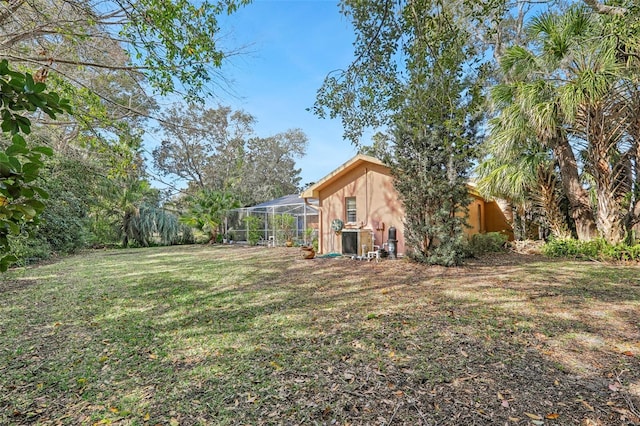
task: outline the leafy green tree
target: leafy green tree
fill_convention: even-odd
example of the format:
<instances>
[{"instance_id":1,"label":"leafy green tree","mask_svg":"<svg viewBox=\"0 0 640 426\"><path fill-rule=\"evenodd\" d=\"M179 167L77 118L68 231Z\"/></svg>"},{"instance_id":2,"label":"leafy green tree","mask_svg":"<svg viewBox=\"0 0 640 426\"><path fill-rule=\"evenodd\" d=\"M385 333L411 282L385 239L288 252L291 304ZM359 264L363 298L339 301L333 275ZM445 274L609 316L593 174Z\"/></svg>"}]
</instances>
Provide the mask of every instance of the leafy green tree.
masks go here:
<instances>
[{"instance_id":1,"label":"leafy green tree","mask_svg":"<svg viewBox=\"0 0 640 426\"><path fill-rule=\"evenodd\" d=\"M379 132L374 134L372 138L372 145L361 145L357 151L361 154L368 155L378 159L386 163L390 163L393 152L392 147L390 143L390 137L387 133Z\"/></svg>"},{"instance_id":2,"label":"leafy green tree","mask_svg":"<svg viewBox=\"0 0 640 426\"><path fill-rule=\"evenodd\" d=\"M293 129L268 137L257 137L247 140L246 153L242 163L240 184L234 189L241 195L242 203L250 205L298 192L301 179L300 175L301 169L296 167L296 159L304 156L307 146L307 136L299 129Z\"/></svg>"},{"instance_id":3,"label":"leafy green tree","mask_svg":"<svg viewBox=\"0 0 640 426\"><path fill-rule=\"evenodd\" d=\"M224 83L218 69L229 55L236 53L221 46L219 16L229 14L246 4L248 0L213 1L133 0L116 1L112 0L11 0L0 15L0 53L18 63L40 66L42 75L54 71L72 82L79 67L89 69L96 75L108 70L143 75L152 88L162 94L181 92L191 99L198 99ZM106 90L97 92L104 99L112 99ZM106 51L112 52L111 59L101 53ZM128 107L126 103L119 103L123 107Z\"/></svg>"},{"instance_id":4,"label":"leafy green tree","mask_svg":"<svg viewBox=\"0 0 640 426\"><path fill-rule=\"evenodd\" d=\"M248 215L244 219L247 229L247 240L251 246L256 246L262 237L264 225L263 219L257 216Z\"/></svg>"},{"instance_id":5,"label":"leafy green tree","mask_svg":"<svg viewBox=\"0 0 640 426\"><path fill-rule=\"evenodd\" d=\"M43 163L42 156L52 155L51 149L43 146L29 147L21 133L28 135L31 131L31 122L26 114L40 110L54 120L57 114L71 111L68 102L60 99L56 93L46 91L45 84L35 82L31 74L12 71L5 59L0 64L0 101L1 127L4 134L11 135L11 142L0 154L0 257L0 271L5 271L11 263L17 260L16 256L8 254L11 249L8 236L20 234L26 226L34 223L45 206L36 196L47 197L46 192L36 183Z\"/></svg>"},{"instance_id":6,"label":"leafy green tree","mask_svg":"<svg viewBox=\"0 0 640 426\"><path fill-rule=\"evenodd\" d=\"M89 210L91 202L94 198L90 193L91 185L87 185L89 171L80 162L63 158L55 154L46 162L40 172L40 185L50 196L42 201L45 207L39 218L39 222L30 228L30 236L25 232L15 237L10 237L11 245L11 253L18 258L17 263L24 265L31 262L49 258L54 255L64 255L73 253L87 246L91 239Z\"/></svg>"},{"instance_id":7,"label":"leafy green tree","mask_svg":"<svg viewBox=\"0 0 640 426\"><path fill-rule=\"evenodd\" d=\"M232 111L230 107L206 108L193 103L187 110L176 104L165 112L160 127L163 138L161 144L153 150L154 166L165 176L174 176L198 190L207 189L226 190L236 186L241 179L241 169L244 158L246 141L253 132L252 125L255 119L247 113L240 111Z\"/></svg>"},{"instance_id":8,"label":"leafy green tree","mask_svg":"<svg viewBox=\"0 0 640 426\"><path fill-rule=\"evenodd\" d=\"M472 116L474 96L465 97L464 92L473 88L461 77L467 54L465 47L467 34L463 29L451 24L453 16L445 9L433 14L430 8L419 11L410 7L406 12L409 16L406 21L407 30L412 36L407 63L407 72L410 78L403 93L405 99L402 108L394 118L394 134L395 150L393 160L394 185L398 191L405 207L405 238L411 248L410 255L421 261L449 266L460 264L466 253L464 231L466 224L467 207L470 201L466 184L476 141L473 134Z\"/></svg>"},{"instance_id":9,"label":"leafy green tree","mask_svg":"<svg viewBox=\"0 0 640 426\"><path fill-rule=\"evenodd\" d=\"M410 247L410 255L421 261L446 265L457 265L464 255L464 233L466 210L470 201L466 184L477 140L476 131L482 78L470 61L477 53L462 19L466 6L457 2L444 4L427 0L414 2L373 2L343 1L343 14L350 17L356 31L355 53L356 61L339 75L330 75L318 93L315 112L320 115L341 116L345 129L345 137L357 145L365 129L388 126L392 135L390 163L396 187L405 207L405 239Z\"/></svg>"},{"instance_id":10,"label":"leafy green tree","mask_svg":"<svg viewBox=\"0 0 640 426\"><path fill-rule=\"evenodd\" d=\"M34 239L41 241L50 248L52 254L66 254L73 253L85 247L88 243L90 236L90 225L89 208L93 198L90 192L92 186L87 184L88 171L82 163L54 154L53 158L47 161L41 175L43 188L47 191L50 197L44 200L45 208L41 216L42 220L34 232Z\"/></svg>"}]
</instances>

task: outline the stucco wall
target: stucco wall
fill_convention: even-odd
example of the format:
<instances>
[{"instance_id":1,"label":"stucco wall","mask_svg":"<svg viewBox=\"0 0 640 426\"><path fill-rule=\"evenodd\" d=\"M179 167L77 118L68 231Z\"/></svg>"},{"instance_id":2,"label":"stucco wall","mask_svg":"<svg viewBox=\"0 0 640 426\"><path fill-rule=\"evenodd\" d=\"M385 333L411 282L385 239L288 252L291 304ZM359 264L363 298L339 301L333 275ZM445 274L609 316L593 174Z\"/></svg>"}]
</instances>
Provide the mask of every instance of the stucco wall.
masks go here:
<instances>
[{"instance_id":1,"label":"stucco wall","mask_svg":"<svg viewBox=\"0 0 640 426\"><path fill-rule=\"evenodd\" d=\"M393 225L397 230L398 244L398 254L404 254L403 218L404 214L399 198L393 186L391 177L385 167L375 164L367 164L356 168L337 178L327 186L320 191L321 224L320 231L322 236L320 249L322 253L342 252L342 240L331 229L331 223L333 219L342 219L345 223L345 228L352 229L362 229L369 230L373 235L377 246L388 240L388 228ZM356 197L356 221L352 223L346 223L345 198Z\"/></svg>"},{"instance_id":2,"label":"stucco wall","mask_svg":"<svg viewBox=\"0 0 640 426\"><path fill-rule=\"evenodd\" d=\"M477 197L473 196L473 201L469 204L468 209L468 215L467 222L470 228L464 228L464 233L468 236L478 233L485 232L485 219L486 215L485 208L485 204L483 200Z\"/></svg>"},{"instance_id":3,"label":"stucco wall","mask_svg":"<svg viewBox=\"0 0 640 426\"><path fill-rule=\"evenodd\" d=\"M514 233L511 224L513 219L512 217L512 213L509 206L505 203L499 203L495 201L487 201L485 206L486 214L486 232L501 232L507 235L510 240L514 240Z\"/></svg>"},{"instance_id":4,"label":"stucco wall","mask_svg":"<svg viewBox=\"0 0 640 426\"><path fill-rule=\"evenodd\" d=\"M329 175L315 187L311 187L305 196L319 198L319 249L321 253L343 252L342 237L331 229L331 224L334 219L339 219L346 223L344 228L368 233L362 240L362 244L373 245L367 240L369 235L373 236L375 245L382 246L388 239L388 231L391 226L396 228L398 241L397 254L405 254L404 224L404 211L398 195L393 186L393 181L389 169L375 159L369 159L358 156ZM494 201L485 201L471 186L469 190L473 199L468 209L469 216L467 221L470 227L464 230L468 236L478 233L497 231L506 233L513 239L510 223L504 210ZM356 197L356 220L351 223L346 222L346 199L350 197ZM358 254L362 254L361 247L358 247Z\"/></svg>"}]
</instances>

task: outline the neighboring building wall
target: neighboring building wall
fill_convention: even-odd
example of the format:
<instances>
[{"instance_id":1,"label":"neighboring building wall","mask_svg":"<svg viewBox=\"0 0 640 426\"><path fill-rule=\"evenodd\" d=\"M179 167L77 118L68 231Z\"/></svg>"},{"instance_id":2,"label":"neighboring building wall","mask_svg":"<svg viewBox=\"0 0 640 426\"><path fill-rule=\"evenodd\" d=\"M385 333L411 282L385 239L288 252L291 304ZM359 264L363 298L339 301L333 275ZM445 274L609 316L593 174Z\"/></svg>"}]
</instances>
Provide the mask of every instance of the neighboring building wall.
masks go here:
<instances>
[{"instance_id":1,"label":"neighboring building wall","mask_svg":"<svg viewBox=\"0 0 640 426\"><path fill-rule=\"evenodd\" d=\"M320 249L321 253L336 252L342 252L342 238L331 230L331 222L335 219L339 219L345 222L345 229L360 229L370 231L375 240L374 244L380 246L387 241L389 227L393 226L397 229L398 245L397 249L399 254L404 254L405 250L404 246L403 225L404 212L397 193L393 187L392 178L388 173L388 168L379 165L368 163L339 177L320 191L321 224L320 231L322 236ZM345 199L349 197L356 197L356 221L347 223Z\"/></svg>"}]
</instances>

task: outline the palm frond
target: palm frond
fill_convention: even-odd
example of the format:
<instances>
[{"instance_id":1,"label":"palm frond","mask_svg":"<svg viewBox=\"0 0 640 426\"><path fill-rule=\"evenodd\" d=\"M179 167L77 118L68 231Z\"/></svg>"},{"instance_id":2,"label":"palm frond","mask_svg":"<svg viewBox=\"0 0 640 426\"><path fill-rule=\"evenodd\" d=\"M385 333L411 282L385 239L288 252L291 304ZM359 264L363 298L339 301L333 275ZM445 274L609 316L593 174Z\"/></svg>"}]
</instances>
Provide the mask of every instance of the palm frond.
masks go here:
<instances>
[{"instance_id":1,"label":"palm frond","mask_svg":"<svg viewBox=\"0 0 640 426\"><path fill-rule=\"evenodd\" d=\"M537 64L535 55L527 49L521 46L513 46L505 50L505 51L500 60L500 65L503 73L513 79L517 80L526 78L529 74L537 69Z\"/></svg>"}]
</instances>

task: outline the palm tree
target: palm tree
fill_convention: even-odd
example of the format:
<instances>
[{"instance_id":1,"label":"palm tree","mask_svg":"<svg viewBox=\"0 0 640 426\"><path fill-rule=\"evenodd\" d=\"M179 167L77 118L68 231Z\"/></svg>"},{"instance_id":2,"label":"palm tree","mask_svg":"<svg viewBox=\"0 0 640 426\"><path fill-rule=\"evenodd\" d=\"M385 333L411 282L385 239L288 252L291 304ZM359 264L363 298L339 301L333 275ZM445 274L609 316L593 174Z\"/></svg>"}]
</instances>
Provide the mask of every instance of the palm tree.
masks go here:
<instances>
[{"instance_id":1,"label":"palm tree","mask_svg":"<svg viewBox=\"0 0 640 426\"><path fill-rule=\"evenodd\" d=\"M567 80L559 89L561 105L568 122L572 124L571 129L572 135L581 142L585 170L593 179L597 202L596 211L597 226L603 237L611 243L619 243L626 235L625 218L629 212L625 201L632 188L632 177L627 164L630 159L625 140L628 126L627 105L628 101L623 67L617 58L616 41L611 38L604 38L595 43L589 40L576 46L567 54L564 64Z\"/></svg>"},{"instance_id":2,"label":"palm tree","mask_svg":"<svg viewBox=\"0 0 640 426\"><path fill-rule=\"evenodd\" d=\"M505 83L495 86L492 91L492 99L499 112L499 121L492 126L491 137L502 143L492 145L504 151L514 149L521 154L523 146L517 141L526 141L534 137L537 145L536 150L551 150L557 162L562 186L569 203L570 214L575 223L577 236L582 240L590 240L597 235L596 223L587 190L582 186L578 165L566 131L555 80L552 78L558 66L558 56L566 47L566 39L570 39L572 34L578 34L584 29L579 25L572 29L563 29L552 39L555 43L542 43L543 47L539 55L521 46L515 46L506 50L501 60L501 65L505 78ZM552 28L550 15L544 15L532 24ZM535 178L539 173L529 173L529 178ZM530 143L524 146L532 147Z\"/></svg>"},{"instance_id":3,"label":"palm tree","mask_svg":"<svg viewBox=\"0 0 640 426\"><path fill-rule=\"evenodd\" d=\"M526 210L534 210L541 219L541 225L549 229L554 236L564 238L571 236L565 216L560 207L562 196L558 183L556 164L549 151L534 137L535 133L530 128L527 117L520 108L518 104L512 103L501 111L500 115L490 121L491 130L490 136L483 146L487 154L477 167L478 189L483 194L496 196L507 200L515 205L518 212L523 217ZM499 95L499 89L494 96L494 101ZM526 226L521 233L527 235Z\"/></svg>"},{"instance_id":4,"label":"palm tree","mask_svg":"<svg viewBox=\"0 0 640 426\"><path fill-rule=\"evenodd\" d=\"M209 242L212 243L216 241L220 225L223 223L225 216L229 210L239 207L239 203L231 193L223 191L213 191L208 189L204 189L195 196L188 200L189 204L188 211L180 217L180 221L190 226L196 227L209 234Z\"/></svg>"},{"instance_id":5,"label":"palm tree","mask_svg":"<svg viewBox=\"0 0 640 426\"><path fill-rule=\"evenodd\" d=\"M535 152L510 161L505 158L489 157L483 160L476 169L478 177L478 191L486 196L495 196L506 200L513 204L520 217L525 217L526 213L533 214L540 226L549 230L553 236L560 238L567 238L571 236L566 217L561 207L563 203L563 194L560 188L554 161L546 152ZM526 224L521 233L527 235Z\"/></svg>"},{"instance_id":6,"label":"palm tree","mask_svg":"<svg viewBox=\"0 0 640 426\"><path fill-rule=\"evenodd\" d=\"M527 117L526 122L542 146L551 149L558 163L562 183L570 204L580 240L594 237L594 219L600 234L611 244L620 242L640 216L640 173L640 153L638 145L640 114L637 108L639 99L636 57L627 50L634 48L615 29L619 23L612 22L613 17L597 15L583 8L572 8L562 15L544 14L533 20L527 29L534 41L531 50L517 46L507 50L501 60L506 83L494 91L500 113L505 115L514 103ZM595 205L590 204L586 189L580 181L576 152L581 157L583 174L588 175L595 197ZM517 122L506 125L517 126L522 124Z\"/></svg>"}]
</instances>

